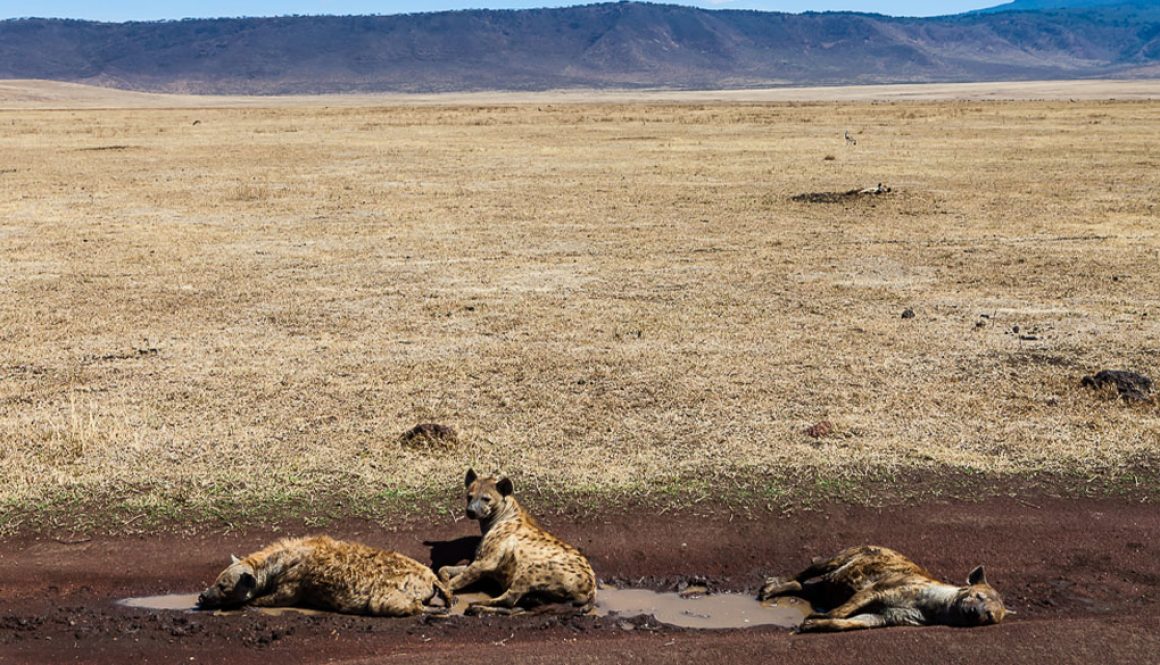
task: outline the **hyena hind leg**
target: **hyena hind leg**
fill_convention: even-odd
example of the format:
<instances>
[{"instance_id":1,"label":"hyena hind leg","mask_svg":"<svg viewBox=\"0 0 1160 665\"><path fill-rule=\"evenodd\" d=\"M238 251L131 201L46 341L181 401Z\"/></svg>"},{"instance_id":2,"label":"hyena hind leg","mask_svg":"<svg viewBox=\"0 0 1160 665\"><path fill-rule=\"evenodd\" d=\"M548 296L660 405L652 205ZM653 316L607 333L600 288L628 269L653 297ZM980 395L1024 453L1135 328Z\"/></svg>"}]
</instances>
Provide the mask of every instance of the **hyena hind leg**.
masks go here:
<instances>
[{"instance_id":1,"label":"hyena hind leg","mask_svg":"<svg viewBox=\"0 0 1160 665\"><path fill-rule=\"evenodd\" d=\"M849 562L849 557L836 556L834 557L817 557L813 559L808 567L795 576L796 581L803 582L816 578L820 578L833 572Z\"/></svg>"},{"instance_id":2,"label":"hyena hind leg","mask_svg":"<svg viewBox=\"0 0 1160 665\"><path fill-rule=\"evenodd\" d=\"M766 600L773 597L796 593L800 593L803 588L801 583L796 580L787 580L777 577L772 577L767 579L758 594L758 600Z\"/></svg>"},{"instance_id":3,"label":"hyena hind leg","mask_svg":"<svg viewBox=\"0 0 1160 665\"><path fill-rule=\"evenodd\" d=\"M817 618L809 618L799 626L798 632L835 632L882 627L888 625L884 616L876 614L861 614L845 619Z\"/></svg>"},{"instance_id":4,"label":"hyena hind leg","mask_svg":"<svg viewBox=\"0 0 1160 665\"><path fill-rule=\"evenodd\" d=\"M465 613L472 614L488 613L493 614L510 614L523 612L516 605L525 593L525 589L518 589L512 586L499 596L472 602Z\"/></svg>"},{"instance_id":5,"label":"hyena hind leg","mask_svg":"<svg viewBox=\"0 0 1160 665\"><path fill-rule=\"evenodd\" d=\"M390 593L374 602L368 608L368 614L372 616L393 617L400 617L413 616L425 613L427 608L422 602L401 593Z\"/></svg>"},{"instance_id":6,"label":"hyena hind leg","mask_svg":"<svg viewBox=\"0 0 1160 665\"><path fill-rule=\"evenodd\" d=\"M803 591L803 584L811 580L821 578L839 568L845 561L836 557L824 558L820 557L812 560L811 565L789 580L778 577L768 578L758 595L758 599L762 600L781 595L798 594Z\"/></svg>"}]
</instances>

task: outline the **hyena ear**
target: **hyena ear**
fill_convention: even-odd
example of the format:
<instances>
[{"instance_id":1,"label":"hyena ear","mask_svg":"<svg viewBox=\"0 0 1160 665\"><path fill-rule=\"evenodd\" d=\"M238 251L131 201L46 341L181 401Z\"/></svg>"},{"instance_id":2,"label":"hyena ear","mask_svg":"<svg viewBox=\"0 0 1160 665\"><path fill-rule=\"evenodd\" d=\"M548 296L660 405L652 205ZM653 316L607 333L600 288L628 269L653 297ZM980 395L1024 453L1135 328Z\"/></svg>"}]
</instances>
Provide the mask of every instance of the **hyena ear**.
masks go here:
<instances>
[{"instance_id":1,"label":"hyena ear","mask_svg":"<svg viewBox=\"0 0 1160 665\"><path fill-rule=\"evenodd\" d=\"M510 496L514 491L514 486L512 481L506 477L502 477L497 481L496 486L497 491L503 496Z\"/></svg>"},{"instance_id":2,"label":"hyena ear","mask_svg":"<svg viewBox=\"0 0 1160 665\"><path fill-rule=\"evenodd\" d=\"M476 473L473 468L469 468L466 473L465 480L465 487L470 487L477 478L478 477Z\"/></svg>"},{"instance_id":3,"label":"hyena ear","mask_svg":"<svg viewBox=\"0 0 1160 665\"><path fill-rule=\"evenodd\" d=\"M244 590L246 593L254 590L256 586L256 578L251 573L243 573L239 578L237 586L239 590Z\"/></svg>"},{"instance_id":4,"label":"hyena ear","mask_svg":"<svg viewBox=\"0 0 1160 665\"><path fill-rule=\"evenodd\" d=\"M231 561L231 565L234 564L240 563L241 560L236 556L236 555L232 554L230 555Z\"/></svg>"},{"instance_id":5,"label":"hyena ear","mask_svg":"<svg viewBox=\"0 0 1160 665\"><path fill-rule=\"evenodd\" d=\"M984 567L981 565L971 571L968 577L968 585L986 584L986 579Z\"/></svg>"}]
</instances>

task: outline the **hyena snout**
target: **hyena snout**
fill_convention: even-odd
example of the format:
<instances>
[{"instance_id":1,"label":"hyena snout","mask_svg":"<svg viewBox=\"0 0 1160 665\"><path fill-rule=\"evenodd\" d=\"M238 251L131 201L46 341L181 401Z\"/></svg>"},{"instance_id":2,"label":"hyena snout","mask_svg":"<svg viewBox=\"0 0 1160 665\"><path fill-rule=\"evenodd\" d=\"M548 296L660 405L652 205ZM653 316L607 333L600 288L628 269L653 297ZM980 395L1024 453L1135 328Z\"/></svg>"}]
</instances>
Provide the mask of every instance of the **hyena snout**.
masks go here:
<instances>
[{"instance_id":1,"label":"hyena snout","mask_svg":"<svg viewBox=\"0 0 1160 665\"><path fill-rule=\"evenodd\" d=\"M239 598L233 598L231 594L224 593L222 589L215 585L205 590L198 595L197 602L198 609L216 609L223 608L234 605L239 605L244 601Z\"/></svg>"},{"instance_id":2,"label":"hyena snout","mask_svg":"<svg viewBox=\"0 0 1160 665\"><path fill-rule=\"evenodd\" d=\"M198 597L198 607L202 609L214 609L218 608L240 606L253 597L257 583L252 568L235 559L234 563L221 574L212 586L205 589Z\"/></svg>"},{"instance_id":3,"label":"hyena snout","mask_svg":"<svg viewBox=\"0 0 1160 665\"><path fill-rule=\"evenodd\" d=\"M197 598L197 607L203 609L212 609L220 606L222 600L214 595L211 588L199 594Z\"/></svg>"},{"instance_id":4,"label":"hyena snout","mask_svg":"<svg viewBox=\"0 0 1160 665\"><path fill-rule=\"evenodd\" d=\"M996 595L977 593L963 600L959 609L969 625L985 625L996 624L1002 621L1006 613L1003 603Z\"/></svg>"},{"instance_id":5,"label":"hyena snout","mask_svg":"<svg viewBox=\"0 0 1160 665\"><path fill-rule=\"evenodd\" d=\"M465 478L465 484L467 491L467 497L466 515L469 519L478 520L486 520L492 517L500 507L506 497L511 495L513 491L513 485L511 480L505 477L498 478L479 478L473 470L469 469Z\"/></svg>"},{"instance_id":6,"label":"hyena snout","mask_svg":"<svg viewBox=\"0 0 1160 665\"><path fill-rule=\"evenodd\" d=\"M470 519L475 520L486 519L491 513L493 509L490 503L490 497L484 496L471 499L469 499L466 510L466 516Z\"/></svg>"},{"instance_id":7,"label":"hyena snout","mask_svg":"<svg viewBox=\"0 0 1160 665\"><path fill-rule=\"evenodd\" d=\"M238 597L216 593L212 590L200 593L197 599L197 608L202 610L221 609L235 609L245 604L250 599L245 597Z\"/></svg>"}]
</instances>

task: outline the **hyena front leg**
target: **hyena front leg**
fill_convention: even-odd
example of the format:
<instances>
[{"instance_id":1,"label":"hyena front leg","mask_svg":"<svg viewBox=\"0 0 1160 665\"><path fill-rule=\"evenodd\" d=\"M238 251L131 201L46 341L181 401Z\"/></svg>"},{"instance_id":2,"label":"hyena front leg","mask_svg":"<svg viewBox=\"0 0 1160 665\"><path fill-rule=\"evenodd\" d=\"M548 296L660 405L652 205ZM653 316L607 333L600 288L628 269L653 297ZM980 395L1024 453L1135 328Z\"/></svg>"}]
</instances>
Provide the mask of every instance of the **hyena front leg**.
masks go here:
<instances>
[{"instance_id":1,"label":"hyena front leg","mask_svg":"<svg viewBox=\"0 0 1160 665\"><path fill-rule=\"evenodd\" d=\"M451 579L461 574L469 567L465 565L460 565L458 566L444 566L439 569L437 573L438 577L442 582L446 583Z\"/></svg>"},{"instance_id":2,"label":"hyena front leg","mask_svg":"<svg viewBox=\"0 0 1160 665\"><path fill-rule=\"evenodd\" d=\"M285 607L294 605L299 599L300 594L297 589L292 586L282 586L277 588L271 593L251 599L248 604L257 607Z\"/></svg>"},{"instance_id":3,"label":"hyena front leg","mask_svg":"<svg viewBox=\"0 0 1160 665\"><path fill-rule=\"evenodd\" d=\"M860 614L846 619L824 618L810 618L804 621L798 628L798 632L833 632L864 629L886 626L887 622L884 616L877 614Z\"/></svg>"},{"instance_id":4,"label":"hyena front leg","mask_svg":"<svg viewBox=\"0 0 1160 665\"><path fill-rule=\"evenodd\" d=\"M485 560L477 560L457 572L447 580L447 587L452 593L456 592L477 582L482 578L490 574L496 570L496 566L491 561ZM441 576L447 569L445 568L440 570ZM462 567L448 567L455 569Z\"/></svg>"},{"instance_id":5,"label":"hyena front leg","mask_svg":"<svg viewBox=\"0 0 1160 665\"><path fill-rule=\"evenodd\" d=\"M447 585L445 581L439 580L433 586L433 591L431 596L426 599L424 606L432 607L431 602L437 597L441 599L443 604L442 609L448 612L454 603L454 597ZM440 608L436 607L434 609L438 610Z\"/></svg>"}]
</instances>

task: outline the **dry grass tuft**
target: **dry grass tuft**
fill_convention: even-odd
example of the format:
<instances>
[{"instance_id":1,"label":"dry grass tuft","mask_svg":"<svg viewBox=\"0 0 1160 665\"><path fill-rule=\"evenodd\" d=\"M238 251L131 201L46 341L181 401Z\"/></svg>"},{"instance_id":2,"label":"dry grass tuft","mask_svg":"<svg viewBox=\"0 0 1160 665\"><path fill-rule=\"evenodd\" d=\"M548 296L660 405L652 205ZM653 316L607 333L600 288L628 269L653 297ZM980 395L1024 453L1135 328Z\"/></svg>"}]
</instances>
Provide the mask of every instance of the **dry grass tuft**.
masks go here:
<instances>
[{"instance_id":1,"label":"dry grass tuft","mask_svg":"<svg viewBox=\"0 0 1160 665\"><path fill-rule=\"evenodd\" d=\"M11 166L0 182L0 506L25 507L97 496L145 512L314 501L317 496L412 497L457 485L466 465L513 474L532 492L678 492L689 477L768 485L807 475L853 485L872 474L951 468L989 474L1059 473L1115 474L1158 456L1159 407L1097 398L1079 378L1107 366L1160 376L1160 229L1156 226L1160 170L1150 136L1160 129L1160 104L1042 102L501 104L479 106L0 111L0 151ZM890 196L859 197L857 205L802 205L788 201L795 192L832 192L881 181L897 187ZM409 446L398 435L418 422L441 422L458 430L458 448ZM860 127L858 148L828 162L823 156L843 148L840 127ZM821 420L841 423L840 433L815 439L802 431Z\"/></svg>"}]
</instances>

